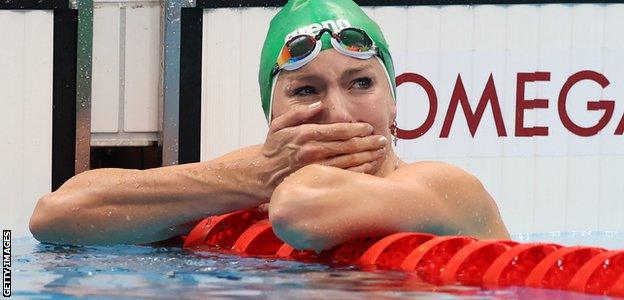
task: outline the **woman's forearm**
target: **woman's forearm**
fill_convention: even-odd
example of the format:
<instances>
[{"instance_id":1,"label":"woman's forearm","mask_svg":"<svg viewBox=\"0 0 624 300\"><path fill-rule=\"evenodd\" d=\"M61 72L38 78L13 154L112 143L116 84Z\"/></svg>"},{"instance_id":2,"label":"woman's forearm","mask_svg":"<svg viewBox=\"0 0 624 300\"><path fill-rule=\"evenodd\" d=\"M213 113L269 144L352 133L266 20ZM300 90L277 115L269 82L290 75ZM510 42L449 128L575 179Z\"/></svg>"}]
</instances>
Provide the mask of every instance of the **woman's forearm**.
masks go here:
<instances>
[{"instance_id":1,"label":"woman's forearm","mask_svg":"<svg viewBox=\"0 0 624 300\"><path fill-rule=\"evenodd\" d=\"M269 212L271 222L275 233L287 243L299 249L308 249L321 250L328 249L340 243L359 237L367 236L384 235L397 232L397 223L388 221L402 209L407 208L396 206L399 190L393 190L386 179L339 169L315 165L310 165L293 174L277 187L272 197Z\"/></svg>"},{"instance_id":2,"label":"woman's forearm","mask_svg":"<svg viewBox=\"0 0 624 300\"><path fill-rule=\"evenodd\" d=\"M456 234L474 236L480 238L509 238L493 200L477 180L452 168L447 168L448 179L438 179L435 175L443 166L416 166L407 167L384 178L321 166L309 166L296 172L277 187L272 197L269 212L270 219L276 234L285 241L296 248L305 249L323 250L354 238L366 236L381 236L399 232L424 232L442 235Z\"/></svg>"},{"instance_id":3,"label":"woman's forearm","mask_svg":"<svg viewBox=\"0 0 624 300\"><path fill-rule=\"evenodd\" d=\"M31 219L31 231L38 240L48 242L87 244L145 243L162 240L180 234L182 230L188 228L189 222L208 216L256 206L269 200L272 189L265 185L265 166L255 150L242 150L212 161L144 170L102 169L85 172L71 179L55 192L44 196L39 202Z\"/></svg>"}]
</instances>

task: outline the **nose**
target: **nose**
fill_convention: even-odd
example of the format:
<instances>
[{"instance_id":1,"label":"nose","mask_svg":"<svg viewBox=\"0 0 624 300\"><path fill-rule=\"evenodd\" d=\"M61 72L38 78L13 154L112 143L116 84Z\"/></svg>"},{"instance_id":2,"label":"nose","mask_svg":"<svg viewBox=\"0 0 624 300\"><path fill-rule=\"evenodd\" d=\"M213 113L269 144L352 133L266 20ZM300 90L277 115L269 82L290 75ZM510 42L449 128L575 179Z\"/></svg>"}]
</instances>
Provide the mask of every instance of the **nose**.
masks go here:
<instances>
[{"instance_id":1,"label":"nose","mask_svg":"<svg viewBox=\"0 0 624 300\"><path fill-rule=\"evenodd\" d=\"M352 114L349 103L344 95L339 91L332 91L326 95L326 97L324 100L324 110L321 115L320 122L325 124L336 123L349 123L356 122L356 120Z\"/></svg>"}]
</instances>

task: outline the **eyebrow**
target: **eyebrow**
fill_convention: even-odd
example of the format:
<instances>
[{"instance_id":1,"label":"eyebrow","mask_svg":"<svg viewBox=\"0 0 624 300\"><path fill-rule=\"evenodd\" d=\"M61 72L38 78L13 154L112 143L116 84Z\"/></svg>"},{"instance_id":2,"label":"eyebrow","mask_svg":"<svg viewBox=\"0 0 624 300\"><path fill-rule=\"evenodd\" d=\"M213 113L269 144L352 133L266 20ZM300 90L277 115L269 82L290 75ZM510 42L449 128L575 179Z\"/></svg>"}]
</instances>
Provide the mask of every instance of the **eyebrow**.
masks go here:
<instances>
[{"instance_id":1,"label":"eyebrow","mask_svg":"<svg viewBox=\"0 0 624 300\"><path fill-rule=\"evenodd\" d=\"M370 64L366 64L360 66L354 67L347 70L342 73L341 78L350 77L361 72L363 72L371 69L374 67ZM292 82L295 81L300 81L317 80L319 79L318 75L314 74L307 74L303 73L305 74L297 74L287 75L286 79Z\"/></svg>"},{"instance_id":2,"label":"eyebrow","mask_svg":"<svg viewBox=\"0 0 624 300\"><path fill-rule=\"evenodd\" d=\"M314 74L302 74L300 75L295 75L287 76L286 79L292 82L295 81L302 81L313 80L318 79L318 76Z\"/></svg>"},{"instance_id":3,"label":"eyebrow","mask_svg":"<svg viewBox=\"0 0 624 300\"><path fill-rule=\"evenodd\" d=\"M341 77L353 76L354 75L361 72L366 71L373 68L371 64L366 64L357 67L351 68L344 72L343 73Z\"/></svg>"}]
</instances>

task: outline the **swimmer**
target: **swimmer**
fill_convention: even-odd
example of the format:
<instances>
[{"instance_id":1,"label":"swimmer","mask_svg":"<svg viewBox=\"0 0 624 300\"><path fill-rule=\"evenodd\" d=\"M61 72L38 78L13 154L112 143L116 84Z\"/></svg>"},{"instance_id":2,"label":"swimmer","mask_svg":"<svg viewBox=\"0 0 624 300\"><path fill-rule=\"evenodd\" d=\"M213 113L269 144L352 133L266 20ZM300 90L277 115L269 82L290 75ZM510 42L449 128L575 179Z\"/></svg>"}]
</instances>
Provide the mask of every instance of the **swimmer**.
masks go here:
<instances>
[{"instance_id":1,"label":"swimmer","mask_svg":"<svg viewBox=\"0 0 624 300\"><path fill-rule=\"evenodd\" d=\"M40 242L75 244L150 244L188 233L198 221L206 217L259 206L266 207L275 233L294 248L322 250L359 236L411 231L448 235L468 235L480 238L509 238L508 233L494 201L477 178L463 170L447 163L428 161L405 163L395 154L392 142L396 135L395 74L387 43L379 27L352 0L290 0L273 19L262 50L259 77L262 105L270 127L264 144L243 148L210 161L143 170L95 169L74 176L57 190L40 198L30 221L30 230Z\"/></svg>"}]
</instances>

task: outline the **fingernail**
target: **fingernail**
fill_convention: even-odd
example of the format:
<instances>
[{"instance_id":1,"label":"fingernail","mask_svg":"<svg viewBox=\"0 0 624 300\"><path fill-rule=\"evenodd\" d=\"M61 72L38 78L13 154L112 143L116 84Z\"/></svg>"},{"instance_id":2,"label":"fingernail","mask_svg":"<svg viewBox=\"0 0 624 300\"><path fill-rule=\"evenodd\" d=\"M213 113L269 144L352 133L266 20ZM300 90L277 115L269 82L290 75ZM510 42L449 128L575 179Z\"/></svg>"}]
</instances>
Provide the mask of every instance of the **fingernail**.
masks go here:
<instances>
[{"instance_id":1,"label":"fingernail","mask_svg":"<svg viewBox=\"0 0 624 300\"><path fill-rule=\"evenodd\" d=\"M378 150L377 151L378 154L380 155L384 155L386 152L386 148L384 148L386 147L382 148Z\"/></svg>"},{"instance_id":2,"label":"fingernail","mask_svg":"<svg viewBox=\"0 0 624 300\"><path fill-rule=\"evenodd\" d=\"M372 125L368 124L367 123L369 133L372 133L374 129Z\"/></svg>"},{"instance_id":3,"label":"fingernail","mask_svg":"<svg viewBox=\"0 0 624 300\"><path fill-rule=\"evenodd\" d=\"M385 136L381 136L379 139L379 140L382 144L386 144L387 142L387 138Z\"/></svg>"},{"instance_id":4,"label":"fingernail","mask_svg":"<svg viewBox=\"0 0 624 300\"><path fill-rule=\"evenodd\" d=\"M318 101L309 105L309 109L314 109L320 107L321 103L321 101Z\"/></svg>"}]
</instances>

